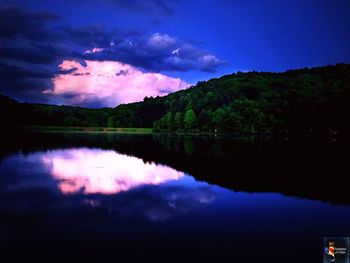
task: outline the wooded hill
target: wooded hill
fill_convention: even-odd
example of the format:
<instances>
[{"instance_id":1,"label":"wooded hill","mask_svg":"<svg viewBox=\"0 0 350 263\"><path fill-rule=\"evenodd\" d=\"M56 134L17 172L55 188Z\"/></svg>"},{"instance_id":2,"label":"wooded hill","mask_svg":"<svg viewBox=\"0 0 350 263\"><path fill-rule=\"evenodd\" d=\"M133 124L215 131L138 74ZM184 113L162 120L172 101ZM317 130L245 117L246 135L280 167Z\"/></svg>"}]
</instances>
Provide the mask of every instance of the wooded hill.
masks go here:
<instances>
[{"instance_id":1,"label":"wooded hill","mask_svg":"<svg viewBox=\"0 0 350 263\"><path fill-rule=\"evenodd\" d=\"M291 70L282 73L254 72L243 73L240 72L207 81L202 81L188 89L179 91L163 97L150 98L146 97L142 102L120 105L115 108L89 109L79 107L47 105L43 104L20 103L7 97L0 96L0 116L4 123L15 125L44 125L120 127L153 127L156 132L215 132L255 133L320 130L324 129L345 130L349 129L348 114L350 110L350 64L338 64L334 66L330 66L307 69Z\"/></svg>"}]
</instances>

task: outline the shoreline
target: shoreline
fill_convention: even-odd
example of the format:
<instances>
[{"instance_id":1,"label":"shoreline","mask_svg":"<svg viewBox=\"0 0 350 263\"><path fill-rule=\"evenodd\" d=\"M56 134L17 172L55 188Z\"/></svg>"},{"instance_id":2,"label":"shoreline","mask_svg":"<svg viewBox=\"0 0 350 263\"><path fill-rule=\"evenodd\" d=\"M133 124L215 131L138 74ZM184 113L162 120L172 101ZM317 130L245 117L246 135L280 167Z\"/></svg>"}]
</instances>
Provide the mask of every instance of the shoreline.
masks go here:
<instances>
[{"instance_id":1,"label":"shoreline","mask_svg":"<svg viewBox=\"0 0 350 263\"><path fill-rule=\"evenodd\" d=\"M347 131L339 131L333 128L323 129L316 129L305 131L288 131L276 133L269 132L261 133L247 133L243 134L235 133L207 132L193 131L184 132L186 131L170 132L168 131L156 132L151 128L114 127L94 127L72 126L51 126L29 125L27 126L10 126L0 130L0 133L22 132L45 133L64 133L87 134L125 134L146 135L178 137L199 137L222 138L253 138L258 139L279 138L283 138L288 141L293 138L301 138L313 140L317 140L319 139L331 142L343 141L344 139L347 141L349 140Z\"/></svg>"}]
</instances>

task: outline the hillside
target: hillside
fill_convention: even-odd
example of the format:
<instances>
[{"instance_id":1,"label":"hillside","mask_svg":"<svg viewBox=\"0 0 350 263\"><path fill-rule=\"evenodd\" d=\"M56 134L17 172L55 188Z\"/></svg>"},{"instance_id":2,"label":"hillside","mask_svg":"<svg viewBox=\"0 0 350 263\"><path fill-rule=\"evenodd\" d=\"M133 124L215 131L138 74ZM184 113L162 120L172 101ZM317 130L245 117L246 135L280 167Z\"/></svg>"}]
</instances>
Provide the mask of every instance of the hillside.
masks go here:
<instances>
[{"instance_id":1,"label":"hillside","mask_svg":"<svg viewBox=\"0 0 350 263\"><path fill-rule=\"evenodd\" d=\"M254 133L269 132L306 131L312 129L325 129L344 130L348 129L347 115L350 110L350 65L344 64L307 69L291 70L282 73L271 73L259 72L237 73L201 82L191 88L170 94L164 97L150 98L145 98L143 102L120 105L116 108L88 109L77 107L38 104L20 103L3 96L0 97L0 116L5 123L16 125L49 125L82 126L137 127L154 127L155 131L165 131L169 132L188 131Z\"/></svg>"},{"instance_id":2,"label":"hillside","mask_svg":"<svg viewBox=\"0 0 350 263\"><path fill-rule=\"evenodd\" d=\"M64 126L89 126L96 127L100 126L103 127L107 126L107 122L111 109L104 108L102 109L92 109L69 106L63 106L29 103L20 103L5 96L0 96L0 116L4 123L8 125L41 125Z\"/></svg>"}]
</instances>

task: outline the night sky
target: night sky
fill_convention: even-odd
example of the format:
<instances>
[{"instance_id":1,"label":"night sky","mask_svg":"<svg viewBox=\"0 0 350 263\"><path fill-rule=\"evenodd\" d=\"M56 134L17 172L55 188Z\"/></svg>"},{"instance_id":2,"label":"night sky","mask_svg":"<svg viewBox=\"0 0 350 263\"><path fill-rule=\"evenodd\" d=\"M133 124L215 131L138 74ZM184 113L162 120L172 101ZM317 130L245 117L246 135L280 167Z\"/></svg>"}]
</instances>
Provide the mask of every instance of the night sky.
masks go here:
<instances>
[{"instance_id":1,"label":"night sky","mask_svg":"<svg viewBox=\"0 0 350 263\"><path fill-rule=\"evenodd\" d=\"M350 0L342 0L196 0L64 0L56 1L46 0L0 1L0 94L6 95L21 101L71 105L90 107L113 107L119 104L142 100L146 96L161 96L187 87L199 81L239 71L284 71L289 69L328 65L350 62Z\"/></svg>"}]
</instances>

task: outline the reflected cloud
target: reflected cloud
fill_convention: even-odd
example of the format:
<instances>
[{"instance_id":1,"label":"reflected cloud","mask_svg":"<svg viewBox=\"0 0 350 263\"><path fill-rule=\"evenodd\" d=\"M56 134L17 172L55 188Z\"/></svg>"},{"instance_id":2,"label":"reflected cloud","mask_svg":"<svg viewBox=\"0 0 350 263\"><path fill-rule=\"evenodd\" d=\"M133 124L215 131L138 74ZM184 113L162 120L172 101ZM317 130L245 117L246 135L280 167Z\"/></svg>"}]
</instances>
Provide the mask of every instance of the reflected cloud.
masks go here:
<instances>
[{"instance_id":1,"label":"reflected cloud","mask_svg":"<svg viewBox=\"0 0 350 263\"><path fill-rule=\"evenodd\" d=\"M136 189L132 191L122 193L117 195L111 196L92 195L85 199L84 203L92 208L101 207L107 210L109 214L126 218L130 218L147 219L148 221L155 222L167 220L179 214L185 214L202 207L206 206L216 200L218 193L216 188L204 183L194 181L186 182L185 181L192 178L187 176L186 178L177 182L173 181L163 185L160 187L155 187L148 185Z\"/></svg>"},{"instance_id":2,"label":"reflected cloud","mask_svg":"<svg viewBox=\"0 0 350 263\"><path fill-rule=\"evenodd\" d=\"M222 193L222 189L203 182L198 182L192 176L163 165L144 162L142 159L118 153L112 150L84 148L71 148L46 151L40 151L27 154L18 154L5 158L0 165L0 173L8 176L0 176L0 193L18 196L7 203L5 207L0 205L0 209L19 212L33 211L33 207L37 209L67 215L89 211L99 216L107 215L122 220L144 220L155 222L167 220L181 214L185 214L207 206L217 200ZM42 205L43 200L48 200L46 205Z\"/></svg>"},{"instance_id":3,"label":"reflected cloud","mask_svg":"<svg viewBox=\"0 0 350 263\"><path fill-rule=\"evenodd\" d=\"M76 148L78 149L59 150L50 151L43 155L42 160L43 164L47 166L52 176L57 180L60 191L65 194L81 193L88 194L114 194L130 190L141 185L156 185L173 180L177 180L184 177L184 173L175 170L169 167L152 163L146 163L141 159L121 154L111 150L106 150L82 148Z\"/></svg>"}]
</instances>

